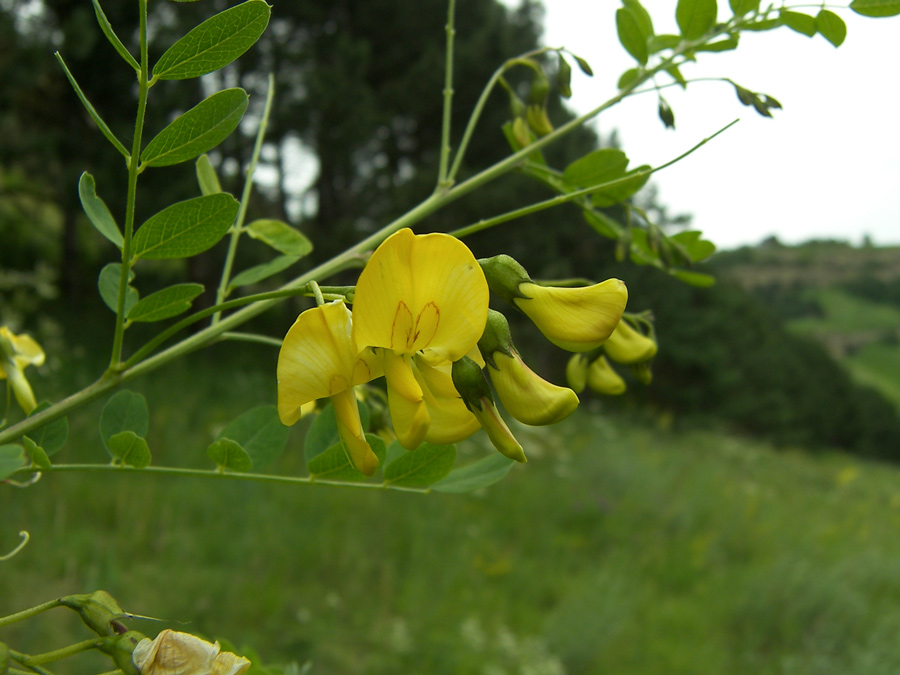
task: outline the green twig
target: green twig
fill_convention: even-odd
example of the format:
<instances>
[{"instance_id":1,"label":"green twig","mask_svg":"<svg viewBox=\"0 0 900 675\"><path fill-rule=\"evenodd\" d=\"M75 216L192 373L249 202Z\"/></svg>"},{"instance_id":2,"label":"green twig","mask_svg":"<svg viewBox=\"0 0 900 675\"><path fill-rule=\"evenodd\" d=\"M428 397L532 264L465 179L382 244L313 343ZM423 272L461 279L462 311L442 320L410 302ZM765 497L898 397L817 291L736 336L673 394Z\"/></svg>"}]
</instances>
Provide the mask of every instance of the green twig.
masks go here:
<instances>
[{"instance_id":1,"label":"green twig","mask_svg":"<svg viewBox=\"0 0 900 675\"><path fill-rule=\"evenodd\" d=\"M455 0L448 0L448 15L446 27L446 48L445 83L443 94L442 128L438 183L438 189L446 189L452 185L452 178L448 178L447 172L451 150L450 139L452 116L453 82L453 53L455 33Z\"/></svg>"},{"instance_id":2,"label":"green twig","mask_svg":"<svg viewBox=\"0 0 900 675\"><path fill-rule=\"evenodd\" d=\"M28 609L0 618L0 628L10 625L19 621L25 620L48 610L61 606L59 599L49 601Z\"/></svg>"},{"instance_id":3,"label":"green twig","mask_svg":"<svg viewBox=\"0 0 900 675\"><path fill-rule=\"evenodd\" d=\"M27 667L32 667L60 660L79 653L96 648L105 641L103 638L91 638L59 649L31 656L10 650L10 656L23 665Z\"/></svg>"},{"instance_id":4,"label":"green twig","mask_svg":"<svg viewBox=\"0 0 900 675\"><path fill-rule=\"evenodd\" d=\"M45 473L78 472L122 473L166 475L200 477L219 479L247 480L265 483L300 484L310 484L369 489L385 489L404 492L421 493L430 493L430 488L422 488L390 485L390 483L372 483L332 480L310 476L291 476L228 471L220 472L216 469L209 470L172 467L151 466L143 468L106 464L56 464L47 469Z\"/></svg>"},{"instance_id":5,"label":"green twig","mask_svg":"<svg viewBox=\"0 0 900 675\"><path fill-rule=\"evenodd\" d=\"M227 296L232 267L251 195L254 174L263 143L274 96L274 75L270 73L268 80L268 88L266 100L259 126L249 166L248 166L239 209L235 222L231 225L231 236L216 297L216 304L221 304ZM221 316L219 311L212 316L212 324L217 324Z\"/></svg>"},{"instance_id":6,"label":"green twig","mask_svg":"<svg viewBox=\"0 0 900 675\"><path fill-rule=\"evenodd\" d=\"M282 340L265 335L237 332L226 332L219 337L220 341L230 340L261 344L272 346L280 348L282 344Z\"/></svg>"}]
</instances>

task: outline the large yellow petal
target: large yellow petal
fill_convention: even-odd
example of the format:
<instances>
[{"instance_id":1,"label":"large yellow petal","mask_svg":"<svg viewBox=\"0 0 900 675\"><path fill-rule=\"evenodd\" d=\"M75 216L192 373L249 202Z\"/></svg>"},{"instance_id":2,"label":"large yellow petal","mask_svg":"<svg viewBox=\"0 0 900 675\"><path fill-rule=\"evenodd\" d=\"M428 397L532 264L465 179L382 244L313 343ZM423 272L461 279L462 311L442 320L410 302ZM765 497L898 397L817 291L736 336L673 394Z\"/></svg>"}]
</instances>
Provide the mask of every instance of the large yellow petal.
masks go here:
<instances>
[{"instance_id":1,"label":"large yellow petal","mask_svg":"<svg viewBox=\"0 0 900 675\"><path fill-rule=\"evenodd\" d=\"M279 354L277 368L279 416L284 424L293 424L299 419L301 406L316 399L332 396L380 375L371 352L357 353L351 338L351 313L341 300L332 303L303 312L286 335Z\"/></svg>"},{"instance_id":2,"label":"large yellow petal","mask_svg":"<svg viewBox=\"0 0 900 675\"><path fill-rule=\"evenodd\" d=\"M469 249L458 239L446 234L414 235L411 230L403 229L391 236L376 249L360 276L356 287L353 311L353 336L358 347L373 346L390 349L400 354L411 354L428 348L445 359L454 360L466 354L481 336L487 316L489 292L483 272Z\"/></svg>"},{"instance_id":3,"label":"large yellow petal","mask_svg":"<svg viewBox=\"0 0 900 675\"><path fill-rule=\"evenodd\" d=\"M617 279L610 279L592 286L579 288L565 288L545 287L529 282L519 285L519 291L526 297L514 299L515 305L526 314L549 340L561 348L574 352L592 351L606 340L619 322L627 301L627 290L624 283Z\"/></svg>"}]
</instances>

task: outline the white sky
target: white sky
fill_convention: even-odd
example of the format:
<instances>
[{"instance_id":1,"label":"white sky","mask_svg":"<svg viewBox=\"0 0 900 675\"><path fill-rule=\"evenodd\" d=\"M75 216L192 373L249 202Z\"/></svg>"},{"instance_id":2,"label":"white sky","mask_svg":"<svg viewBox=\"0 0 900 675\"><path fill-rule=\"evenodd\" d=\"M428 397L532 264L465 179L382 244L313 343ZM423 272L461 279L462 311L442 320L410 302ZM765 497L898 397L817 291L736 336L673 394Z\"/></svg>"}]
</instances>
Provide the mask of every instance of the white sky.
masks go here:
<instances>
[{"instance_id":1,"label":"white sky","mask_svg":"<svg viewBox=\"0 0 900 675\"><path fill-rule=\"evenodd\" d=\"M692 213L693 225L722 249L756 243L773 234L787 244L815 238L837 238L858 244L866 233L878 244L900 244L900 93L896 71L896 33L900 27L900 18L870 19L845 11L838 12L849 26L846 40L837 50L819 35L811 39L783 27L767 33L745 33L736 52L700 54L697 62L681 68L685 78L727 76L747 89L771 95L785 107L768 120L739 103L730 84L710 82L693 83L685 92L674 86L663 91L675 114L676 131L666 130L658 119L656 94L636 95L600 115L594 125L604 136L616 128L632 166L664 164L739 116L739 123L689 157L654 176L661 202L670 207L670 213ZM601 0L543 0L546 8L544 44L566 47L589 61L595 77L583 77L573 63L572 108L584 113L614 95L619 75L635 63L618 43L613 15L620 3ZM674 0L642 0L652 16L656 33L675 33ZM725 20L729 3L720 0L720 18Z\"/></svg>"}]
</instances>

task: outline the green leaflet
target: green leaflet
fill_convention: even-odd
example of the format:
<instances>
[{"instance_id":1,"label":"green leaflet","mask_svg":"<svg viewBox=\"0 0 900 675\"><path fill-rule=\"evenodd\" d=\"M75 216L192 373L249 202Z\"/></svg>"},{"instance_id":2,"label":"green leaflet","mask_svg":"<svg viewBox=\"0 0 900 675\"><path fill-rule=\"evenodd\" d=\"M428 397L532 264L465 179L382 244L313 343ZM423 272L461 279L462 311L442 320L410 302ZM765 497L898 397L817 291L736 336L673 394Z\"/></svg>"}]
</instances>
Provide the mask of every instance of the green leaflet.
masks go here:
<instances>
[{"instance_id":1,"label":"green leaflet","mask_svg":"<svg viewBox=\"0 0 900 675\"><path fill-rule=\"evenodd\" d=\"M5 479L20 469L27 467L30 463L22 446L15 444L8 444L0 446L0 480Z\"/></svg>"},{"instance_id":2,"label":"green leaflet","mask_svg":"<svg viewBox=\"0 0 900 675\"><path fill-rule=\"evenodd\" d=\"M385 466L384 473L385 483L393 486L414 487L426 487L439 481L451 472L456 458L456 449L454 445L436 445L428 443L424 443L415 450L408 452Z\"/></svg>"},{"instance_id":3,"label":"green leaflet","mask_svg":"<svg viewBox=\"0 0 900 675\"><path fill-rule=\"evenodd\" d=\"M140 155L143 166L165 166L177 164L195 158L213 148L223 141L239 124L248 106L249 98L245 91L239 88L232 88L215 93L178 117L153 138Z\"/></svg>"},{"instance_id":4,"label":"green leaflet","mask_svg":"<svg viewBox=\"0 0 900 675\"><path fill-rule=\"evenodd\" d=\"M224 236L235 220L240 204L228 193L219 193L178 202L155 214L142 225L135 235L133 243L133 258L160 259L190 257L211 248Z\"/></svg>"},{"instance_id":5,"label":"green leaflet","mask_svg":"<svg viewBox=\"0 0 900 675\"><path fill-rule=\"evenodd\" d=\"M166 80L194 78L224 67L240 56L256 42L265 30L269 20L270 8L264 0L250 0L224 11L204 21L170 47L162 56L153 68L153 78Z\"/></svg>"},{"instance_id":6,"label":"green leaflet","mask_svg":"<svg viewBox=\"0 0 900 675\"><path fill-rule=\"evenodd\" d=\"M117 310L117 301L122 265L119 263L109 263L102 269L98 278L98 290L101 297L105 304L115 313ZM130 310L139 300L139 295L136 289L129 285L126 287L126 296L124 310L126 316ZM135 277L133 270L129 269L129 284Z\"/></svg>"},{"instance_id":7,"label":"green leaflet","mask_svg":"<svg viewBox=\"0 0 900 675\"><path fill-rule=\"evenodd\" d=\"M78 188L79 197L84 211L90 221L99 232L120 250L123 246L123 236L105 202L97 195L94 178L90 173L84 172L79 179Z\"/></svg>"},{"instance_id":8,"label":"green leaflet","mask_svg":"<svg viewBox=\"0 0 900 675\"><path fill-rule=\"evenodd\" d=\"M151 464L151 454L145 439L139 436L132 431L123 431L113 435L106 441L110 454L117 463L138 468L145 468Z\"/></svg>"},{"instance_id":9,"label":"green leaflet","mask_svg":"<svg viewBox=\"0 0 900 675\"><path fill-rule=\"evenodd\" d=\"M679 0L676 9L676 20L682 35L690 41L701 37L715 24L717 13L717 0Z\"/></svg>"},{"instance_id":10,"label":"green leaflet","mask_svg":"<svg viewBox=\"0 0 900 675\"><path fill-rule=\"evenodd\" d=\"M99 424L100 435L104 445L111 455L116 458L110 446L109 441L113 436L125 431L133 432L137 437L143 437L147 435L149 424L149 413L146 401L142 395L128 390L118 392L109 399L101 412ZM119 441L120 445L125 441Z\"/></svg>"},{"instance_id":11,"label":"green leaflet","mask_svg":"<svg viewBox=\"0 0 900 675\"><path fill-rule=\"evenodd\" d=\"M443 479L431 486L433 490L450 493L460 493L473 491L494 484L506 476L515 461L508 458L497 452L482 459L463 467L453 470Z\"/></svg>"},{"instance_id":12,"label":"green leaflet","mask_svg":"<svg viewBox=\"0 0 900 675\"><path fill-rule=\"evenodd\" d=\"M202 293L204 289L200 284L186 283L171 286L147 296L136 303L126 315L129 320L135 322L151 322L158 321L173 317L190 309L192 300Z\"/></svg>"},{"instance_id":13,"label":"green leaflet","mask_svg":"<svg viewBox=\"0 0 900 675\"><path fill-rule=\"evenodd\" d=\"M253 462L246 450L237 442L229 438L220 438L212 443L206 450L207 456L221 469L226 469L237 472L249 472L253 466Z\"/></svg>"},{"instance_id":14,"label":"green leaflet","mask_svg":"<svg viewBox=\"0 0 900 675\"><path fill-rule=\"evenodd\" d=\"M310 253L313 248L311 241L303 234L283 221L271 219L257 219L246 226L247 234L253 238L261 241L285 255L298 256L304 256Z\"/></svg>"},{"instance_id":15,"label":"green leaflet","mask_svg":"<svg viewBox=\"0 0 900 675\"><path fill-rule=\"evenodd\" d=\"M216 439L228 439L238 443L252 462L252 466L259 469L277 459L285 449L290 431L289 427L284 426L280 421L276 408L270 404L250 409L229 423L218 435Z\"/></svg>"},{"instance_id":16,"label":"green leaflet","mask_svg":"<svg viewBox=\"0 0 900 675\"><path fill-rule=\"evenodd\" d=\"M338 442L309 461L307 466L310 474L317 479L340 481L364 481L370 479L357 470L352 464L342 443ZM379 465L384 465L386 454L386 445L383 439L373 434L366 434L366 439L378 459Z\"/></svg>"}]
</instances>

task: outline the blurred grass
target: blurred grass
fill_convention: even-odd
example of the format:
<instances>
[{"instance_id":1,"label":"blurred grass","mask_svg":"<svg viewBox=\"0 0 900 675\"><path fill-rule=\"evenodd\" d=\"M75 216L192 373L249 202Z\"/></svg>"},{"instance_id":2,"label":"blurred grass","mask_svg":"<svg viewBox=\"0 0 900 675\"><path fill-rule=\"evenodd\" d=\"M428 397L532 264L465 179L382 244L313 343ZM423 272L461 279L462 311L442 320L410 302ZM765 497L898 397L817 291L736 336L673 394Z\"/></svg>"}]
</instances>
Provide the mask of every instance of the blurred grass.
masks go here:
<instances>
[{"instance_id":1,"label":"blurred grass","mask_svg":"<svg viewBox=\"0 0 900 675\"><path fill-rule=\"evenodd\" d=\"M498 485L473 495L418 495L319 487L263 485L138 475L49 475L25 491L0 485L0 551L12 548L17 530L29 529L33 540L20 555L0 567L0 613L7 614L57 596L104 588L130 612L190 623L130 623L151 636L166 625L253 646L267 661L313 661L313 673L747 673L894 673L900 671L900 537L900 471L839 454L776 453L764 444L710 432L663 432L651 424L614 420L587 405L574 418L552 429L515 429L531 459ZM151 403L150 445L156 463L205 466L204 449L219 428L238 412L274 400L274 351L224 344L136 384ZM39 652L87 637L84 629L59 609L53 615L1 630L0 639L18 649ZM105 461L96 428L99 403L71 420L70 441L56 461ZM275 471L302 472L299 429ZM75 659L58 673L87 673L109 668L103 660ZM479 440L460 448L475 456L490 451Z\"/></svg>"},{"instance_id":2,"label":"blurred grass","mask_svg":"<svg viewBox=\"0 0 900 675\"><path fill-rule=\"evenodd\" d=\"M865 331L894 330L900 325L900 309L884 303L873 302L838 288L811 288L804 292L804 299L815 301L822 309L824 317L808 317L792 320L789 324L791 329L798 333L816 336L832 333L857 333Z\"/></svg>"}]
</instances>

